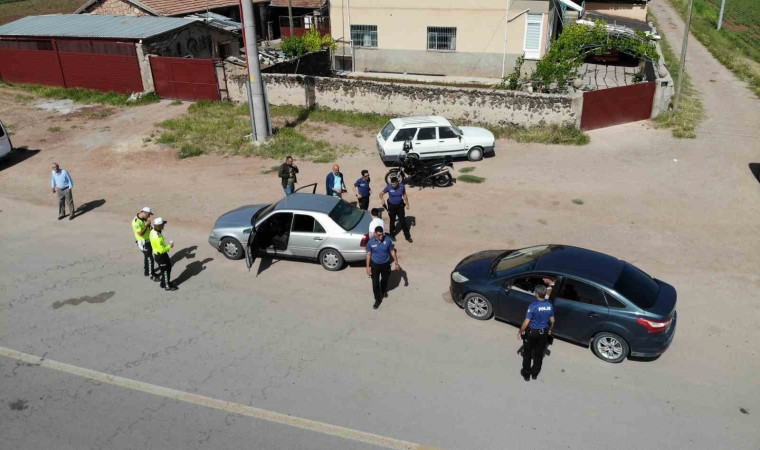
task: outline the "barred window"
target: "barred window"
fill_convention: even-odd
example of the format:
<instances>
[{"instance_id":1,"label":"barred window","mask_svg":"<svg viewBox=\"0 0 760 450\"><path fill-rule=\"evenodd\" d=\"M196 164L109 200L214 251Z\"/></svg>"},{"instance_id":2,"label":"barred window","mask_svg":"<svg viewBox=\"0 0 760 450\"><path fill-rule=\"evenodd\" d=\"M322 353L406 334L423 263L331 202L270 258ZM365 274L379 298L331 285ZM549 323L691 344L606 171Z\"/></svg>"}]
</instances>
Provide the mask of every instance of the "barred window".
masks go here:
<instances>
[{"instance_id":1,"label":"barred window","mask_svg":"<svg viewBox=\"0 0 760 450\"><path fill-rule=\"evenodd\" d=\"M456 50L456 27L427 27L427 50L445 50L452 51Z\"/></svg>"},{"instance_id":2,"label":"barred window","mask_svg":"<svg viewBox=\"0 0 760 450\"><path fill-rule=\"evenodd\" d=\"M378 34L376 25L351 25L351 38L355 46L362 47L370 47L374 48L378 47Z\"/></svg>"}]
</instances>

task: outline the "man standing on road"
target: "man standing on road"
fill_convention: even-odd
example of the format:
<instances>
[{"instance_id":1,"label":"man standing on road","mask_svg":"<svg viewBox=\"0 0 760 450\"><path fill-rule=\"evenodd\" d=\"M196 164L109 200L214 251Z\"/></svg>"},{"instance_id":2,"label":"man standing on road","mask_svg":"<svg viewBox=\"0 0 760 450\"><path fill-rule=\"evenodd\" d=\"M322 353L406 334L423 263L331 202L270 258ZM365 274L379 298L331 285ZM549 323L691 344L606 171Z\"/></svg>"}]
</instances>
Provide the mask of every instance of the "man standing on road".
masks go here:
<instances>
[{"instance_id":1,"label":"man standing on road","mask_svg":"<svg viewBox=\"0 0 760 450\"><path fill-rule=\"evenodd\" d=\"M394 177L391 180L391 184L386 186L380 194L381 203L385 204L384 196L388 193L388 200L386 208L388 210L390 222L390 235L395 241L396 227L396 223L397 217L400 222L406 240L411 243L413 242L406 220L405 212L405 208L410 208L407 192L404 184L399 182L398 178Z\"/></svg>"},{"instance_id":2,"label":"man standing on road","mask_svg":"<svg viewBox=\"0 0 760 450\"><path fill-rule=\"evenodd\" d=\"M400 270L399 262L396 249L391 239L385 235L383 228L379 226L374 229L374 235L369 241L367 245L366 268L367 275L371 276L372 280L373 291L375 302L372 309L378 309L384 297L387 297L387 289L391 268L391 259L393 259L396 270Z\"/></svg>"},{"instance_id":3,"label":"man standing on road","mask_svg":"<svg viewBox=\"0 0 760 450\"><path fill-rule=\"evenodd\" d=\"M370 177L367 169L361 171L361 176L354 184L354 191L356 195L358 202L359 208L363 210L368 210L371 190L370 187Z\"/></svg>"},{"instance_id":4,"label":"man standing on road","mask_svg":"<svg viewBox=\"0 0 760 450\"><path fill-rule=\"evenodd\" d=\"M59 209L59 213L58 220L62 220L66 215L66 206L67 204L70 211L69 220L73 220L75 213L72 190L73 190L73 181L67 171L60 168L58 163L53 163L51 177L51 189L54 194L57 194Z\"/></svg>"},{"instance_id":5,"label":"man standing on road","mask_svg":"<svg viewBox=\"0 0 760 450\"><path fill-rule=\"evenodd\" d=\"M328 195L335 196L341 198L343 193L347 192L344 181L344 177L340 170L339 165L335 164L333 167L331 172L327 175L326 180L326 194Z\"/></svg>"},{"instance_id":6,"label":"man standing on road","mask_svg":"<svg viewBox=\"0 0 760 450\"><path fill-rule=\"evenodd\" d=\"M540 372L548 338L552 333L555 321L553 305L546 299L547 295L547 288L542 285L537 285L534 291L536 301L530 304L527 310L526 317L522 324L518 333L518 339L522 339L524 343L523 358L521 374L527 382L530 376L535 380Z\"/></svg>"},{"instance_id":7,"label":"man standing on road","mask_svg":"<svg viewBox=\"0 0 760 450\"><path fill-rule=\"evenodd\" d=\"M153 281L160 281L160 278L155 274L153 253L150 241L150 230L151 232L150 216L153 214L151 208L145 207L132 219L132 228L135 238L137 246L144 255L144 277L150 276Z\"/></svg>"},{"instance_id":8,"label":"man standing on road","mask_svg":"<svg viewBox=\"0 0 760 450\"><path fill-rule=\"evenodd\" d=\"M279 167L278 175L282 181L282 186L286 196L287 196L293 193L297 182L297 178L296 174L299 173L299 169L293 163L293 159L291 156L287 156L284 163Z\"/></svg>"},{"instance_id":9,"label":"man standing on road","mask_svg":"<svg viewBox=\"0 0 760 450\"><path fill-rule=\"evenodd\" d=\"M150 243L161 273L161 280L160 287L168 291L175 291L179 288L171 282L171 270L172 264L168 252L174 245L172 240L167 244L163 236L162 232L167 221L160 218L156 218L153 224L153 228L150 232Z\"/></svg>"}]
</instances>

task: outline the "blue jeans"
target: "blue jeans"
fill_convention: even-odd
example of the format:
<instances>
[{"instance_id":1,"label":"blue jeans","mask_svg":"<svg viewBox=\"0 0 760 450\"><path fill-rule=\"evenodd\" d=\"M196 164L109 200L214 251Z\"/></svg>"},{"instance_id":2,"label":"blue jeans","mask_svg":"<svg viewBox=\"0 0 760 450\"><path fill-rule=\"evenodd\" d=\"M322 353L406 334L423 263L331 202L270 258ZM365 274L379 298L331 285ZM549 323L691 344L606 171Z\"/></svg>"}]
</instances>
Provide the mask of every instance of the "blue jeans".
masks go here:
<instances>
[{"instance_id":1,"label":"blue jeans","mask_svg":"<svg viewBox=\"0 0 760 450\"><path fill-rule=\"evenodd\" d=\"M293 185L282 187L286 196L291 195L294 191L294 186Z\"/></svg>"}]
</instances>

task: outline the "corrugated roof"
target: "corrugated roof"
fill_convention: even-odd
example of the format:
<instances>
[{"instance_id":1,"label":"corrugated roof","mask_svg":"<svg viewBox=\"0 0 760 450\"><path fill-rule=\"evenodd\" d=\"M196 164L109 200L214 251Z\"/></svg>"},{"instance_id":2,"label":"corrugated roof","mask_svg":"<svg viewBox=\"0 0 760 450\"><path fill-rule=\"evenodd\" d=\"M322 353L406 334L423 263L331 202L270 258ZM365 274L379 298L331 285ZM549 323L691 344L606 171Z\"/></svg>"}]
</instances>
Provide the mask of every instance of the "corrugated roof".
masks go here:
<instances>
[{"instance_id":1,"label":"corrugated roof","mask_svg":"<svg viewBox=\"0 0 760 450\"><path fill-rule=\"evenodd\" d=\"M293 9L295 8L321 9L325 4L327 0L291 0ZM273 7L288 7L288 0L272 0L271 5Z\"/></svg>"},{"instance_id":2,"label":"corrugated roof","mask_svg":"<svg viewBox=\"0 0 760 450\"><path fill-rule=\"evenodd\" d=\"M97 38L140 39L147 38L182 28L196 22L190 19L146 16L115 16L80 14L29 16L0 27L0 36L74 37Z\"/></svg>"},{"instance_id":3,"label":"corrugated roof","mask_svg":"<svg viewBox=\"0 0 760 450\"><path fill-rule=\"evenodd\" d=\"M234 6L239 6L238 0L139 0L140 3L157 12L161 15L170 16L185 14L208 10L218 8Z\"/></svg>"}]
</instances>

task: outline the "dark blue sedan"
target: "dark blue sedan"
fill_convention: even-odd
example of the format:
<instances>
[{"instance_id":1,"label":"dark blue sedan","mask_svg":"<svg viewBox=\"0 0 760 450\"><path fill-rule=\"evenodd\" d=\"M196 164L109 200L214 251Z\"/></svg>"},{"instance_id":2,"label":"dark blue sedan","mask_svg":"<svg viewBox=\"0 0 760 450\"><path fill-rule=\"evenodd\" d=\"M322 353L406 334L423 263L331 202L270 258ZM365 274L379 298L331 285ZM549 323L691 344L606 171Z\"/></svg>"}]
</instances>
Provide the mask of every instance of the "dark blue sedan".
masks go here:
<instances>
[{"instance_id":1,"label":"dark blue sedan","mask_svg":"<svg viewBox=\"0 0 760 450\"><path fill-rule=\"evenodd\" d=\"M472 319L485 320L495 317L500 320L519 325L524 319L528 305L535 300L534 287L540 284L553 286L548 297L555 307L555 321L554 334L559 337L591 347L594 353L605 362L619 363L628 356L652 358L661 355L669 346L675 334L676 320L676 291L674 287L645 273L631 264L611 256L582 248L560 245L543 245L516 250L486 251L468 256L460 262L452 273L450 291L453 299Z\"/></svg>"}]
</instances>

